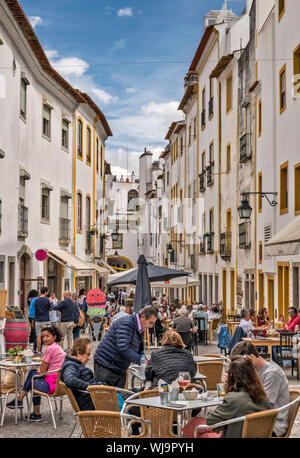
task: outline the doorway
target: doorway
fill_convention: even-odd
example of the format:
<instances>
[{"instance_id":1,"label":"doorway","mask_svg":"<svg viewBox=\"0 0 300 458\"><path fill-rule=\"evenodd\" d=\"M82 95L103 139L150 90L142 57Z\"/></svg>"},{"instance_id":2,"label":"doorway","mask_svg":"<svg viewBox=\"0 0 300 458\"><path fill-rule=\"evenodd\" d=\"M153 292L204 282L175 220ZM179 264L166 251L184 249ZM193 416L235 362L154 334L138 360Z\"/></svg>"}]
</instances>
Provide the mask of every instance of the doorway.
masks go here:
<instances>
[{"instance_id":1,"label":"doorway","mask_svg":"<svg viewBox=\"0 0 300 458\"><path fill-rule=\"evenodd\" d=\"M270 319L270 320L274 322L275 318L274 307L274 275L268 275L267 278L267 283L268 299L267 308Z\"/></svg>"},{"instance_id":2,"label":"doorway","mask_svg":"<svg viewBox=\"0 0 300 458\"><path fill-rule=\"evenodd\" d=\"M278 280L278 315L283 315L286 322L288 319L289 296L289 262L282 262L277 264Z\"/></svg>"},{"instance_id":3,"label":"doorway","mask_svg":"<svg viewBox=\"0 0 300 458\"><path fill-rule=\"evenodd\" d=\"M31 281L25 281L26 279L30 279L31 275L31 265L32 263L31 258L28 253L23 253L20 259L19 263L20 275L19 274L20 282L20 289L21 293L20 298L20 307L24 314L25 314L25 307L27 307L27 305L26 300L29 292L32 288Z\"/></svg>"}]
</instances>

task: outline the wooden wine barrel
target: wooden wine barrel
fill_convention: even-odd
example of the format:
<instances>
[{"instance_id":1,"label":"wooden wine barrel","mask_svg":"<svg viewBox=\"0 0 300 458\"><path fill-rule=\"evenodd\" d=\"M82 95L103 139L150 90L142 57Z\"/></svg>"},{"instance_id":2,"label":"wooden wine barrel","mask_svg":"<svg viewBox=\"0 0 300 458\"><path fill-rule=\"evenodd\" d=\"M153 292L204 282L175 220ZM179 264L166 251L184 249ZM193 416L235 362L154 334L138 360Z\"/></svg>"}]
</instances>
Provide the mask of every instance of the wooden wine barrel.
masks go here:
<instances>
[{"instance_id":1,"label":"wooden wine barrel","mask_svg":"<svg viewBox=\"0 0 300 458\"><path fill-rule=\"evenodd\" d=\"M4 336L6 344L6 352L10 348L21 345L22 349L26 349L28 343L29 335L29 327L27 319L7 319L6 322L4 332Z\"/></svg>"}]
</instances>

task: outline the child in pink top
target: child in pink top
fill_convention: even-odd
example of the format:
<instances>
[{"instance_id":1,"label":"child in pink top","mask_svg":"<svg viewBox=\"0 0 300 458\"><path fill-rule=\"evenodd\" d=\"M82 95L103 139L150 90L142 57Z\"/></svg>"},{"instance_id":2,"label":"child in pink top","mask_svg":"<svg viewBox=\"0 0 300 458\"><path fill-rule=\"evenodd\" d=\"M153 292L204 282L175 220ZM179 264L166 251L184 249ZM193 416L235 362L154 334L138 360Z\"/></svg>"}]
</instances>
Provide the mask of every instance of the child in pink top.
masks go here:
<instances>
[{"instance_id":1,"label":"child in pink top","mask_svg":"<svg viewBox=\"0 0 300 458\"><path fill-rule=\"evenodd\" d=\"M47 348L43 357L39 371L32 370L27 377L22 390L18 398L18 407L23 407L23 399L27 393L31 390L32 384L32 377L37 374L41 375L47 372L61 368L65 358L65 353L58 343L61 339L61 334L56 326L50 326L42 329L42 333L43 341ZM34 380L34 388L39 391L49 394L54 393L56 385L57 376L57 372L35 379ZM33 398L34 412L30 414L29 421L42 421L40 410L40 404L41 400L40 396L34 396ZM6 405L10 408L15 408L15 400L14 400Z\"/></svg>"}]
</instances>

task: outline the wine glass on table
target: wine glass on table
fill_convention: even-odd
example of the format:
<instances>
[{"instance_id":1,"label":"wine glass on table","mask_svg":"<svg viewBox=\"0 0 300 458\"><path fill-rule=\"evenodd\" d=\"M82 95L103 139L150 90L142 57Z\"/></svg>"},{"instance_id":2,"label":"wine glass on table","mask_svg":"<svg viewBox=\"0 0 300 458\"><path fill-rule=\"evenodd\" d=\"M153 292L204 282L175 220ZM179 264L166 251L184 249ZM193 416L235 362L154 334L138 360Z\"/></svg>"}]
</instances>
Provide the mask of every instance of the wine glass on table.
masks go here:
<instances>
[{"instance_id":1,"label":"wine glass on table","mask_svg":"<svg viewBox=\"0 0 300 458\"><path fill-rule=\"evenodd\" d=\"M191 379L190 374L189 372L180 372L178 375L178 383L183 390L191 383Z\"/></svg>"}]
</instances>

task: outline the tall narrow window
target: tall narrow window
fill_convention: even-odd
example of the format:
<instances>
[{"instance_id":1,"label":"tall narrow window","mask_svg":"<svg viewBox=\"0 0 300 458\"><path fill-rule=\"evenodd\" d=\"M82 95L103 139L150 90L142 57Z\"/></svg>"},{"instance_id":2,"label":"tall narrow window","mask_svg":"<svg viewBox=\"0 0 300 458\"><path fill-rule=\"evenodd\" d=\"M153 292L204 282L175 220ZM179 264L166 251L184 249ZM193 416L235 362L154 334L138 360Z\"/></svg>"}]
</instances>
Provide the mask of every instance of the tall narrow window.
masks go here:
<instances>
[{"instance_id":1,"label":"tall narrow window","mask_svg":"<svg viewBox=\"0 0 300 458\"><path fill-rule=\"evenodd\" d=\"M232 74L231 74L227 77L226 84L226 108L227 114L232 108Z\"/></svg>"},{"instance_id":2,"label":"tall narrow window","mask_svg":"<svg viewBox=\"0 0 300 458\"><path fill-rule=\"evenodd\" d=\"M286 65L284 65L280 71L279 76L279 81L280 99L279 103L280 109L280 115L286 108Z\"/></svg>"},{"instance_id":3,"label":"tall narrow window","mask_svg":"<svg viewBox=\"0 0 300 458\"><path fill-rule=\"evenodd\" d=\"M260 138L262 131L262 102L263 101L259 100L258 105L258 135Z\"/></svg>"},{"instance_id":4,"label":"tall narrow window","mask_svg":"<svg viewBox=\"0 0 300 458\"><path fill-rule=\"evenodd\" d=\"M192 132L192 127L190 124L189 129L189 146L191 146L191 142Z\"/></svg>"},{"instance_id":5,"label":"tall narrow window","mask_svg":"<svg viewBox=\"0 0 300 458\"><path fill-rule=\"evenodd\" d=\"M78 121L78 131L77 140L78 138L77 154L78 158L82 159L83 155L83 125L81 120L79 118Z\"/></svg>"},{"instance_id":6,"label":"tall narrow window","mask_svg":"<svg viewBox=\"0 0 300 458\"><path fill-rule=\"evenodd\" d=\"M80 192L78 192L77 195L77 229L78 231L82 231L82 196Z\"/></svg>"},{"instance_id":7,"label":"tall narrow window","mask_svg":"<svg viewBox=\"0 0 300 458\"><path fill-rule=\"evenodd\" d=\"M260 194L258 196L258 213L261 213L262 211L262 179L262 172L258 173L258 191Z\"/></svg>"},{"instance_id":8,"label":"tall narrow window","mask_svg":"<svg viewBox=\"0 0 300 458\"><path fill-rule=\"evenodd\" d=\"M43 136L47 137L49 140L51 136L51 109L48 105L44 104L43 105L43 128L42 130Z\"/></svg>"},{"instance_id":9,"label":"tall narrow window","mask_svg":"<svg viewBox=\"0 0 300 458\"><path fill-rule=\"evenodd\" d=\"M230 142L227 146L226 151L226 171L229 172L231 168L231 145Z\"/></svg>"},{"instance_id":10,"label":"tall narrow window","mask_svg":"<svg viewBox=\"0 0 300 458\"><path fill-rule=\"evenodd\" d=\"M69 143L69 123L66 119L62 119L62 147L66 149L68 149Z\"/></svg>"},{"instance_id":11,"label":"tall narrow window","mask_svg":"<svg viewBox=\"0 0 300 458\"><path fill-rule=\"evenodd\" d=\"M100 163L100 174L102 178L103 176L103 169L104 165L103 152L103 148L101 144L101 148Z\"/></svg>"},{"instance_id":12,"label":"tall narrow window","mask_svg":"<svg viewBox=\"0 0 300 458\"><path fill-rule=\"evenodd\" d=\"M262 264L263 256L263 250L262 241L259 241L259 264Z\"/></svg>"},{"instance_id":13,"label":"tall narrow window","mask_svg":"<svg viewBox=\"0 0 300 458\"><path fill-rule=\"evenodd\" d=\"M294 171L295 175L294 189L295 197L295 215L299 215L300 213L300 161L299 163L295 165ZM0 231L1 233L1 229L0 227Z\"/></svg>"},{"instance_id":14,"label":"tall narrow window","mask_svg":"<svg viewBox=\"0 0 300 458\"><path fill-rule=\"evenodd\" d=\"M197 118L194 118L194 141L196 141L197 137Z\"/></svg>"},{"instance_id":15,"label":"tall narrow window","mask_svg":"<svg viewBox=\"0 0 300 458\"><path fill-rule=\"evenodd\" d=\"M206 124L205 105L206 107L206 91L205 87L202 91L202 105L201 122L201 128L204 129Z\"/></svg>"},{"instance_id":16,"label":"tall narrow window","mask_svg":"<svg viewBox=\"0 0 300 458\"><path fill-rule=\"evenodd\" d=\"M24 78L21 78L20 91L20 113L23 118L26 119L27 98L27 86L26 82Z\"/></svg>"},{"instance_id":17,"label":"tall narrow window","mask_svg":"<svg viewBox=\"0 0 300 458\"><path fill-rule=\"evenodd\" d=\"M50 194L48 189L44 188L42 188L41 203L41 218L43 222L49 222L50 216Z\"/></svg>"},{"instance_id":18,"label":"tall narrow window","mask_svg":"<svg viewBox=\"0 0 300 458\"><path fill-rule=\"evenodd\" d=\"M87 137L86 138L86 162L89 164L91 164L91 129L88 127L87 126L86 133Z\"/></svg>"},{"instance_id":19,"label":"tall narrow window","mask_svg":"<svg viewBox=\"0 0 300 458\"><path fill-rule=\"evenodd\" d=\"M204 171L206 166L205 167L205 162L206 158L205 157L206 155L205 150L202 154L202 165L201 163L202 168L202 172Z\"/></svg>"},{"instance_id":20,"label":"tall narrow window","mask_svg":"<svg viewBox=\"0 0 300 458\"><path fill-rule=\"evenodd\" d=\"M285 0L278 0L278 20L280 21L285 11Z\"/></svg>"},{"instance_id":21,"label":"tall narrow window","mask_svg":"<svg viewBox=\"0 0 300 458\"><path fill-rule=\"evenodd\" d=\"M293 56L293 66L294 84L294 97L297 98L299 97L300 89L300 43L297 48L295 50Z\"/></svg>"},{"instance_id":22,"label":"tall narrow window","mask_svg":"<svg viewBox=\"0 0 300 458\"><path fill-rule=\"evenodd\" d=\"M209 97L210 95L209 102L209 119L211 119L212 118L214 113L213 102L213 78L210 78L209 81Z\"/></svg>"},{"instance_id":23,"label":"tall narrow window","mask_svg":"<svg viewBox=\"0 0 300 458\"><path fill-rule=\"evenodd\" d=\"M180 145L181 157L183 154L183 148L184 150L183 145L183 137L181 137L180 141Z\"/></svg>"},{"instance_id":24,"label":"tall narrow window","mask_svg":"<svg viewBox=\"0 0 300 458\"><path fill-rule=\"evenodd\" d=\"M288 212L288 162L285 163L280 166L280 214L283 214Z\"/></svg>"},{"instance_id":25,"label":"tall narrow window","mask_svg":"<svg viewBox=\"0 0 300 458\"><path fill-rule=\"evenodd\" d=\"M99 173L99 141L97 137L96 144L96 172Z\"/></svg>"}]
</instances>

